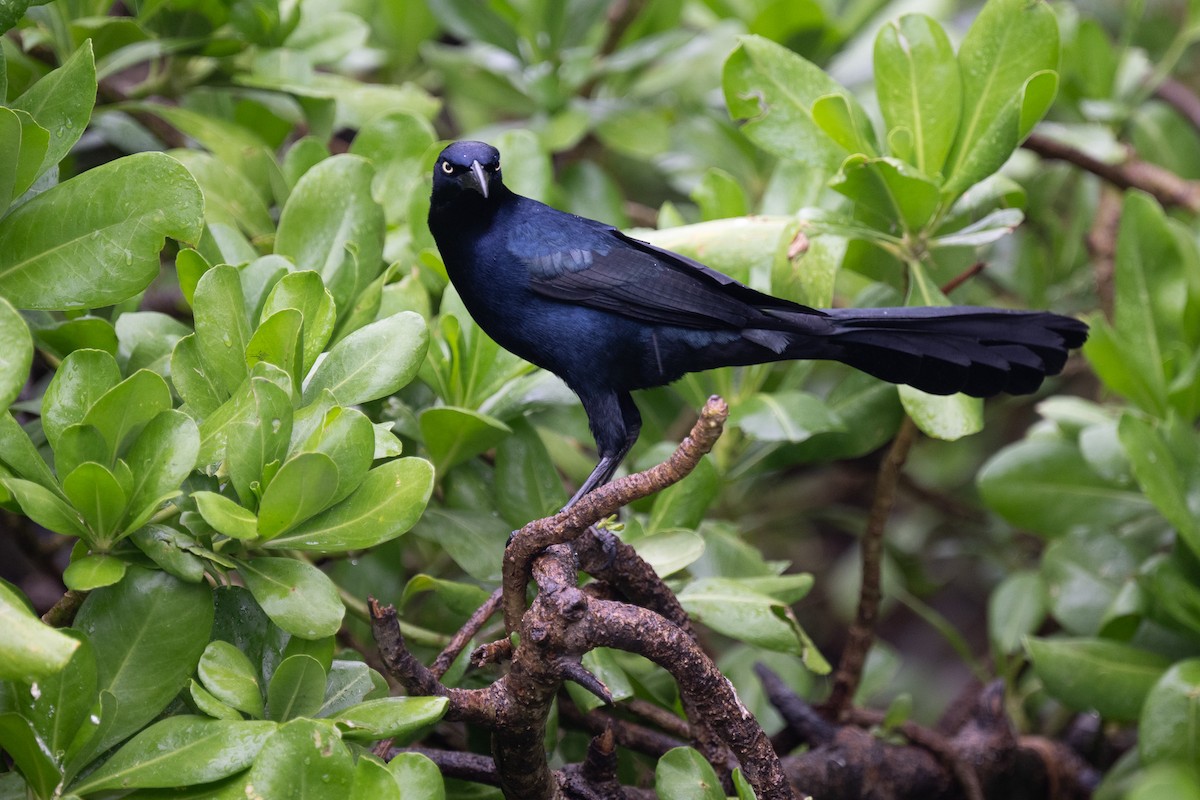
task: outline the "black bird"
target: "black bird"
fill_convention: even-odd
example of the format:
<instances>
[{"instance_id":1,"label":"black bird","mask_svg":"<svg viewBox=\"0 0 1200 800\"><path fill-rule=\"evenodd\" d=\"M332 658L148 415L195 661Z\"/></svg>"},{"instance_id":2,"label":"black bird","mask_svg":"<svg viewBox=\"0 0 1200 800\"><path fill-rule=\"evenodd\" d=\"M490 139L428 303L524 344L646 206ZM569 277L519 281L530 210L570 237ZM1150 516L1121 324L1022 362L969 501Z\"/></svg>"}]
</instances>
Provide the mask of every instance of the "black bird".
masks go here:
<instances>
[{"instance_id":1,"label":"black bird","mask_svg":"<svg viewBox=\"0 0 1200 800\"><path fill-rule=\"evenodd\" d=\"M919 307L817 310L758 292L691 259L626 236L612 226L564 212L511 192L502 182L499 150L483 142L459 141L443 149L434 167L429 226L453 283L476 322L501 346L562 378L581 399L598 449L599 463L567 506L610 479L638 436L642 421L630 391L667 384L692 371L801 358L836 360L893 383L906 383L928 393L944 395L960 392L979 397L1034 392L1046 376L1060 373L1070 349L1083 345L1088 327L1080 321L1051 313L965 307Z\"/></svg>"}]
</instances>

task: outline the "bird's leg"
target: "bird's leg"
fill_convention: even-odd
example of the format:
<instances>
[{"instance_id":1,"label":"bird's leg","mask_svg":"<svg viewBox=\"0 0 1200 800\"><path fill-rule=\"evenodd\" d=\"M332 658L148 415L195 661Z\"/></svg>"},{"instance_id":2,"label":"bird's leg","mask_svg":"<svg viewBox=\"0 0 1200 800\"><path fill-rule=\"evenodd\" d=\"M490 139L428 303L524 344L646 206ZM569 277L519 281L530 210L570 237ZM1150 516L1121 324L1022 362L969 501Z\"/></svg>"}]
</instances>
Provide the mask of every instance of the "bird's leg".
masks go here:
<instances>
[{"instance_id":1,"label":"bird's leg","mask_svg":"<svg viewBox=\"0 0 1200 800\"><path fill-rule=\"evenodd\" d=\"M596 467L563 508L565 510L571 507L589 492L610 481L637 439L641 429L641 416L629 392L615 392L598 395L579 393L589 420L589 426L596 442L600 458Z\"/></svg>"}]
</instances>

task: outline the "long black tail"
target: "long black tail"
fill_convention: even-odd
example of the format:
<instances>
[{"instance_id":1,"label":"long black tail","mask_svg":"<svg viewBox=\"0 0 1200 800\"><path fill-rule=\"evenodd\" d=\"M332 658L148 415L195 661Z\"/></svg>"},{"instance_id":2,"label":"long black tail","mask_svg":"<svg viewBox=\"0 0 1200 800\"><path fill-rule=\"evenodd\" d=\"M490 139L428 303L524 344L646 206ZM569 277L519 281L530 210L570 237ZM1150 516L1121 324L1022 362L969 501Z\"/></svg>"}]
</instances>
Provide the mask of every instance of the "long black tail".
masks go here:
<instances>
[{"instance_id":1,"label":"long black tail","mask_svg":"<svg viewBox=\"0 0 1200 800\"><path fill-rule=\"evenodd\" d=\"M911 385L923 391L943 395L961 392L983 398L1000 393L1021 394L1035 392L1046 376L1061 372L1070 349L1080 347L1087 338L1088 327L1079 320L1051 313L965 307L906 308L834 309L826 311L833 326L825 339L822 357L835 359L887 381Z\"/></svg>"}]
</instances>

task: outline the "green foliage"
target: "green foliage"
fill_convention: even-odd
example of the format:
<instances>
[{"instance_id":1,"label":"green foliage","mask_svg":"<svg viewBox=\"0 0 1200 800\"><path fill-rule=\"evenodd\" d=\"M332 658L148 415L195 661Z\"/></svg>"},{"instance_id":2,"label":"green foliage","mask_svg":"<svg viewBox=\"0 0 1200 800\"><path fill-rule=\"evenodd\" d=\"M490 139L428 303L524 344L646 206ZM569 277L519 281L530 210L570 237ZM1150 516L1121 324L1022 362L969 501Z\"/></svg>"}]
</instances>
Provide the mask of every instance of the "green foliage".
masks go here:
<instances>
[{"instance_id":1,"label":"green foliage","mask_svg":"<svg viewBox=\"0 0 1200 800\"><path fill-rule=\"evenodd\" d=\"M380 737L415 738L446 711L442 699L390 697L383 677L332 638L346 630L364 642L362 595L399 600L410 645L430 656L495 587L508 532L557 509L591 466L585 420L562 383L503 350L476 326L451 287L426 226L428 171L442 135L488 138L503 149L506 181L521 193L621 225L656 223L634 235L699 259L758 289L810 305L949 304L944 287L982 258L985 277L953 290L954 302L1090 311L1098 307L1083 241L1100 191L1069 168L1032 167L1018 145L1034 129L1113 161L1124 147L1186 178L1200 178L1200 134L1152 94L1200 31L1194 5L1156 40L1156 18L1094 19L1085 4L993 0L921 6L886 2L651 2L616 26L605 2L253 3L142 4L120 13L83 4L10 2L0 16L0 236L0 505L73 543L65 585L90 594L69 630L41 624L17 589L1 586L0 745L16 768L1 778L10 795L443 798L448 790L431 760L409 752L384 765L365 750ZM769 562L743 534L780 526L816 560L818 533L858 534L863 504L819 466L870 456L892 438L906 413L934 441L917 444L910 486L963 496L896 520L884 568L914 596L940 587L946 556L982 555L974 583L994 587L986 612L996 671L1010 680L1031 725L1062 706L1139 727L1139 746L1105 788L1138 796L1200 797L1194 738L1200 608L1200 261L1193 218L1131 190L1123 197L1109 315L1093 312L1086 361L1104 388L1099 400L1048 398L1021 439L1028 406L1016 400L984 409L978 401L898 390L835 365L800 363L712 371L639 397L646 426L630 464L645 467L665 456L707 394L722 393L734 411L720 445L687 480L630 510L614 528L676 589L754 714L771 716L749 669L763 659L811 694L829 667L817 644L837 639L797 601L819 591L839 625L856 580L848 561ZM614 693L674 708L678 697L653 665L614 651L594 651L584 662ZM682 747L658 760L654 786L662 797L725 796L710 764ZM891 686L894 668L913 653L873 657L862 693L910 691L916 718L935 687ZM1012 543L1013 527L1046 540L1036 560ZM565 729L547 746L569 761L583 739ZM977 470L985 525L963 483ZM911 715L900 700L888 721ZM470 685L457 666L445 680Z\"/></svg>"}]
</instances>

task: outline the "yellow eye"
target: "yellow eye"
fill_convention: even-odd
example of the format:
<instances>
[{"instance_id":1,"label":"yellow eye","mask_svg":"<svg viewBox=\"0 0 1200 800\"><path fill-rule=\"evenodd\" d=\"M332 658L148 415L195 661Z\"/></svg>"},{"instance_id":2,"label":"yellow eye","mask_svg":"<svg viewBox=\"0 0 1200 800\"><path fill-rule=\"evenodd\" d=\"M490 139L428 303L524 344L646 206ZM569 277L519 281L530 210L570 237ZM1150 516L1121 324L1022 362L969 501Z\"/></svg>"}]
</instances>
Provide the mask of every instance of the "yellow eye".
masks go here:
<instances>
[{"instance_id":1,"label":"yellow eye","mask_svg":"<svg viewBox=\"0 0 1200 800\"><path fill-rule=\"evenodd\" d=\"M442 161L442 171L448 175L453 174L454 170L453 166L447 161Z\"/></svg>"}]
</instances>

